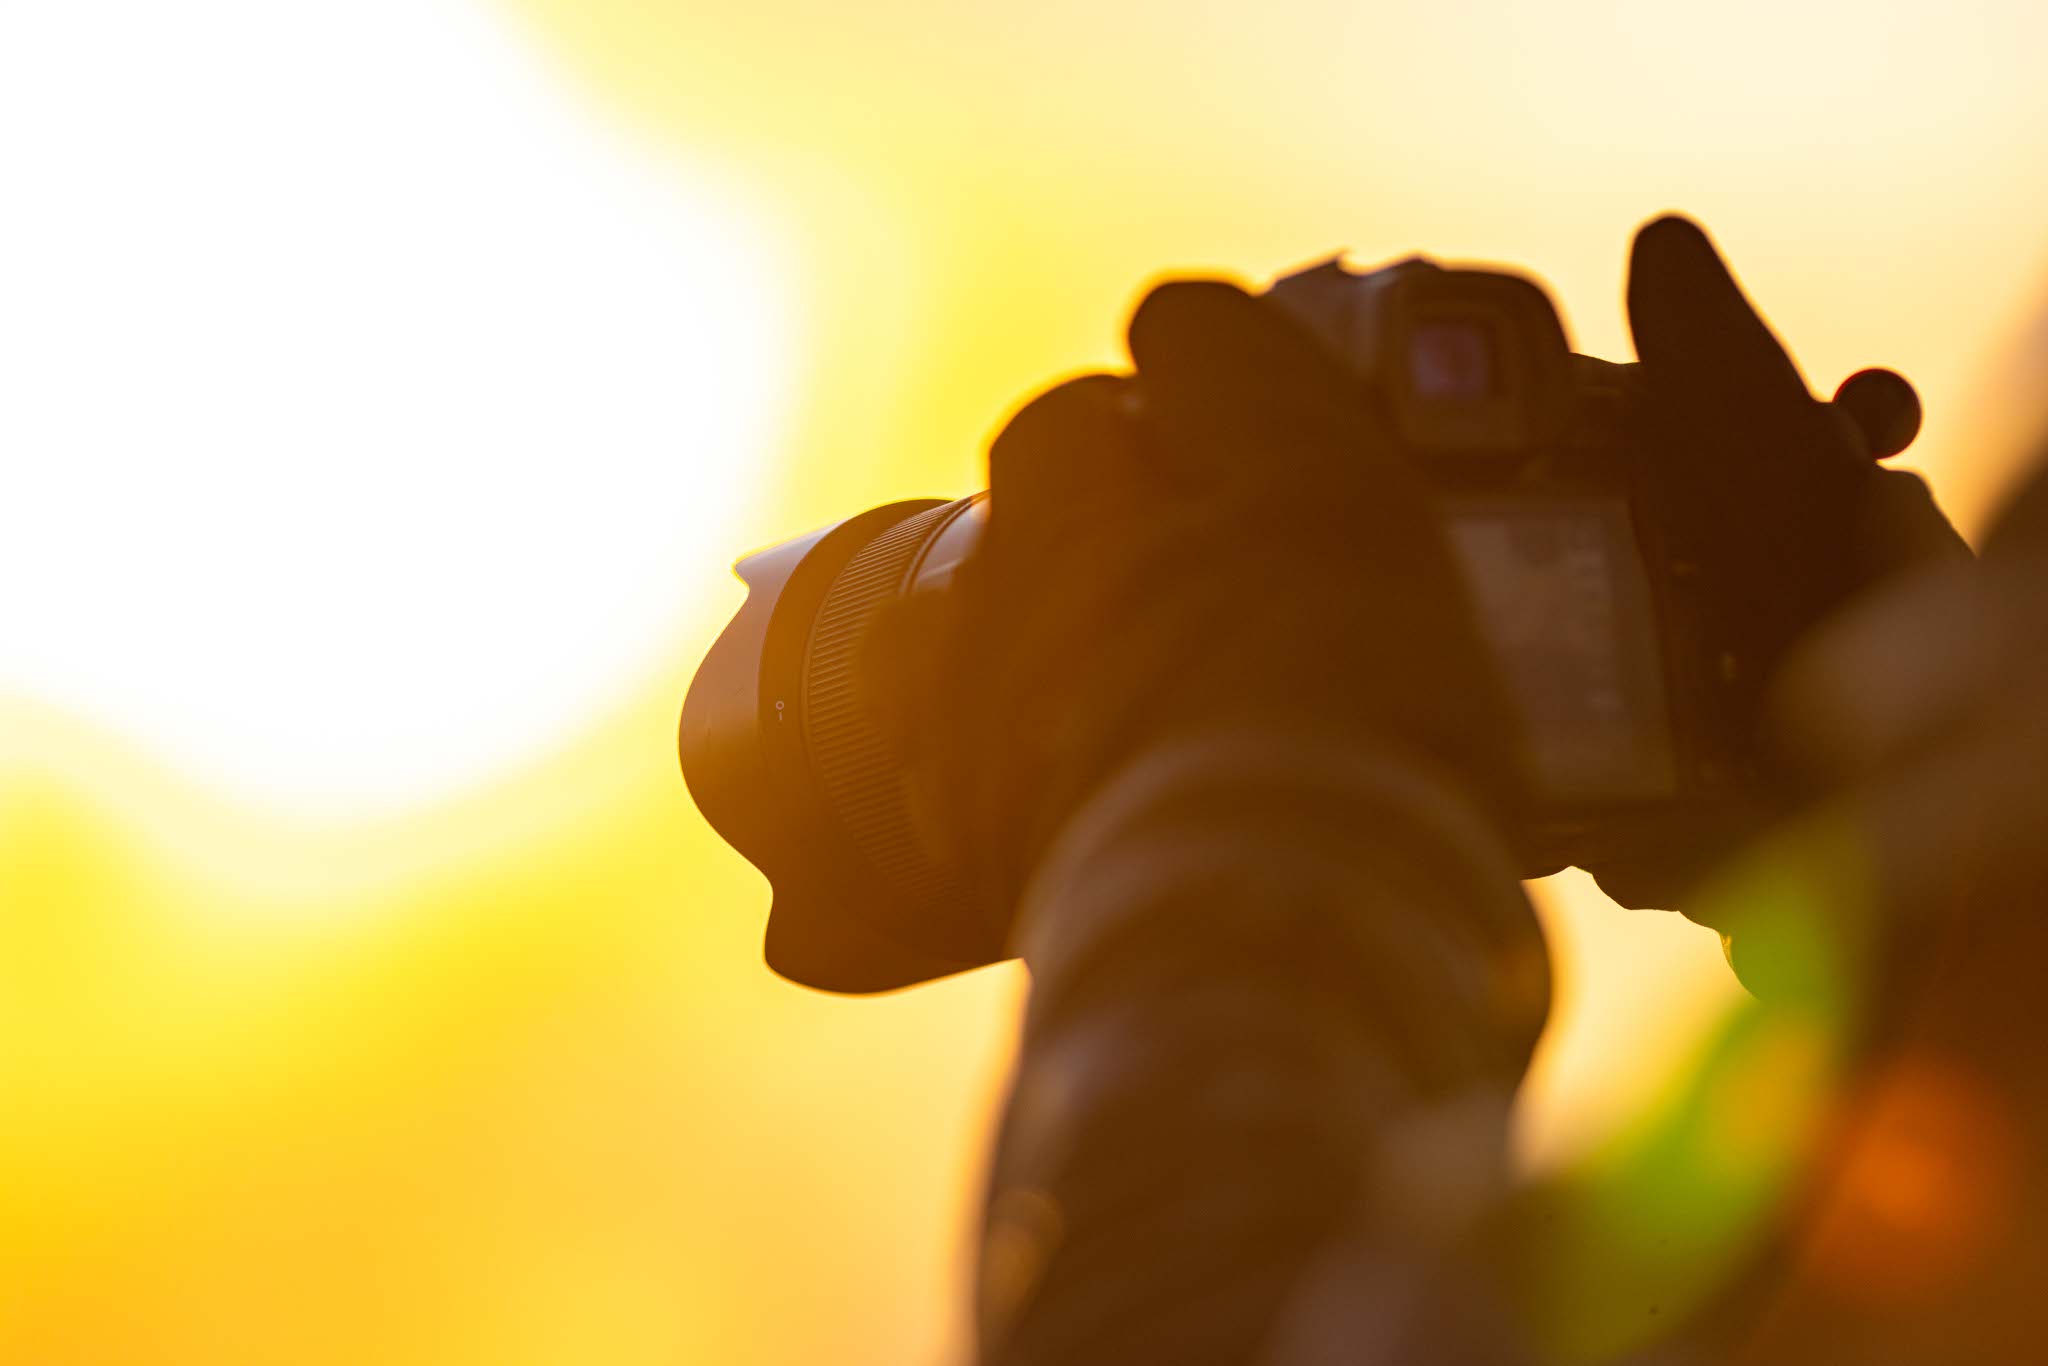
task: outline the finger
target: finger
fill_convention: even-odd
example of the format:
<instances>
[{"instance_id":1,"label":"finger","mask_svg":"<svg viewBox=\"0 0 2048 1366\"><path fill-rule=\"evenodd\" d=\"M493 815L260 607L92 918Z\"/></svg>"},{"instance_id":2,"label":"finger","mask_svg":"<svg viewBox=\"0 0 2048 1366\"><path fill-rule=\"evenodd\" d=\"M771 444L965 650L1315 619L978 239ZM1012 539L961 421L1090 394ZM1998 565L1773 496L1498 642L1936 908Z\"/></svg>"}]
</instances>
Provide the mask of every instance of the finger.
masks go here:
<instances>
[{"instance_id":1,"label":"finger","mask_svg":"<svg viewBox=\"0 0 2048 1366\"><path fill-rule=\"evenodd\" d=\"M1082 511L1122 507L1145 495L1146 484L1124 403L1130 381L1121 377L1099 374L1068 381L1032 399L1005 425L989 449L992 525L1055 528Z\"/></svg>"},{"instance_id":2,"label":"finger","mask_svg":"<svg viewBox=\"0 0 2048 1366\"><path fill-rule=\"evenodd\" d=\"M1214 473L1225 478L1271 475L1274 461L1284 461L1288 478L1355 470L1361 461L1373 460L1382 446L1360 400L1359 385L1320 342L1275 306L1221 281L1175 281L1158 287L1138 306L1128 336L1149 425L1162 432L1179 459L1217 461Z\"/></svg>"},{"instance_id":3,"label":"finger","mask_svg":"<svg viewBox=\"0 0 2048 1366\"><path fill-rule=\"evenodd\" d=\"M1756 411L1810 400L1810 395L1792 360L1743 293L1704 231L1688 219L1665 215L1639 230L1632 249L1627 294L1628 313L1637 353L1653 385L1715 419L1739 422Z\"/></svg>"},{"instance_id":4,"label":"finger","mask_svg":"<svg viewBox=\"0 0 2048 1366\"><path fill-rule=\"evenodd\" d=\"M1149 397L1216 406L1266 407L1298 403L1318 397L1342 381L1329 351L1281 309L1221 280L1180 280L1160 285L1148 294L1133 315L1129 330L1130 350Z\"/></svg>"}]
</instances>

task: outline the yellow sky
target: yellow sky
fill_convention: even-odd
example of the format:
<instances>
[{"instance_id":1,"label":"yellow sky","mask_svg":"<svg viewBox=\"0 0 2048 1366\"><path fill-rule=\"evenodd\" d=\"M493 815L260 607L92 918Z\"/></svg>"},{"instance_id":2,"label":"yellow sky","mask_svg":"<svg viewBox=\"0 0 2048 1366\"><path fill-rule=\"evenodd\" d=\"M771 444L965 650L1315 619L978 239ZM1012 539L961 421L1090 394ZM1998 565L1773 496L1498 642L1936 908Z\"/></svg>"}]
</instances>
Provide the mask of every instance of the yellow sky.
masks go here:
<instances>
[{"instance_id":1,"label":"yellow sky","mask_svg":"<svg viewBox=\"0 0 2048 1366\"><path fill-rule=\"evenodd\" d=\"M455 519L407 573L431 576L465 555L562 564L555 579L419 580L419 591L527 605L490 647L561 686L453 795L438 769L360 819L334 823L225 793L237 757L179 759L68 693L0 704L0 1358L25 1361L776 1362L932 1360L953 1327L962 1223L1020 981L1007 969L880 1001L835 1001L776 983L758 964L762 884L696 820L672 765L672 722L690 667L738 592L720 566L735 553L889 498L975 487L982 443L1007 408L1055 374L1117 360L1120 319L1146 280L1168 269L1224 269L1253 279L1341 246L1369 261L1417 250L1518 263L1549 280L1583 350L1626 355L1618 302L1628 231L1674 206L1707 221L1821 388L1872 362L1913 376L1930 411L1917 463L1970 526L2010 465L2008 412L2039 371L2006 363L2048 276L2048 11L2035 4L1433 4L836 4L535 0L401 7L371 45L324 41L346 7L305 6L303 23L217 0L190 10L203 44L259 74L284 44L342 113L396 108L399 89L451 91L469 120L371 221L437 244L421 278L458 278L469 237L404 226L488 201L505 230L578 193L660 231L632 242L588 224L513 261L492 335L521 333L520 275L586 283L609 258L621 283L563 290L617 301L554 336L653 326L633 298L722 301L655 339L679 367L756 354L746 398L711 439L656 403L660 373L534 447L538 471L597 481L602 453L649 422L661 441L611 473L623 495L547 522L544 542ZM1711 938L1667 918L1622 915L1573 884L1549 898L1567 994L1527 1122L1530 1153L1552 1159L1590 1132L1730 994ZM122 129L149 124L147 42L123 51L116 29L63 53ZM519 148L559 125L561 167L617 156L684 206L582 180L529 181ZM331 119L325 143L270 148L303 173L252 177L302 196L349 153L361 116ZM246 501L283 573L323 503L264 501ZM557 641L599 603L646 639L638 654L603 637L517 654L518 623ZM479 375L476 407L575 367L565 349ZM106 160L80 127L42 120L34 151L73 146L77 175L32 182L48 197ZM456 498L492 471L435 465L441 445L376 432ZM486 48L553 95L545 119L472 70ZM489 674L459 678L404 737L494 697ZM121 395L147 361L91 354L96 390ZM257 81L217 126L244 127L287 98ZM695 251L675 298L636 262ZM130 675L173 666L115 641L96 658ZM35 586L48 611L96 622L56 575ZM113 256L151 235L142 214L99 227ZM203 446L204 408L155 422ZM351 392L345 370L304 390L315 407ZM87 538L97 557L137 577L120 540ZM744 289L714 289L721 264L745 259ZM312 348L281 309L275 348ZM673 448L675 483L639 482ZM320 265L265 257L280 282ZM374 613L350 640L379 658ZM480 345L450 322L444 352ZM350 751L377 770L372 729ZM748 298L775 322L747 332Z\"/></svg>"}]
</instances>

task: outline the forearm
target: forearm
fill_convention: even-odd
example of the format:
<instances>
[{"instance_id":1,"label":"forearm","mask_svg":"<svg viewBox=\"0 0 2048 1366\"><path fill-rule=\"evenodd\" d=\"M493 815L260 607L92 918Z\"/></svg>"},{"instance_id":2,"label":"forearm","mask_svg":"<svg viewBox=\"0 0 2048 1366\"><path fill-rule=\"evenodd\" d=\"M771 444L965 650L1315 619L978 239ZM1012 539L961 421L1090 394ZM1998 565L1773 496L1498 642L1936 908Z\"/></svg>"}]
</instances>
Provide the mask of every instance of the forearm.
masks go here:
<instances>
[{"instance_id":1,"label":"forearm","mask_svg":"<svg viewBox=\"0 0 2048 1366\"><path fill-rule=\"evenodd\" d=\"M983 1349L988 1366L1060 1361L1249 1362L1280 1352L1288 1333L1318 1335L1315 1282L1340 1266L1348 1309L1370 1313L1354 1330L1375 1337L1423 1311L1437 1268L1503 1179L1506 1108L1544 1015L1546 980L1541 941L1511 869L1484 820L1426 767L1388 755L1244 736L1177 745L1135 763L1085 804L1044 860L1026 896L1021 944L1035 981L1018 1074L997 1157L982 1278Z\"/></svg>"}]
</instances>

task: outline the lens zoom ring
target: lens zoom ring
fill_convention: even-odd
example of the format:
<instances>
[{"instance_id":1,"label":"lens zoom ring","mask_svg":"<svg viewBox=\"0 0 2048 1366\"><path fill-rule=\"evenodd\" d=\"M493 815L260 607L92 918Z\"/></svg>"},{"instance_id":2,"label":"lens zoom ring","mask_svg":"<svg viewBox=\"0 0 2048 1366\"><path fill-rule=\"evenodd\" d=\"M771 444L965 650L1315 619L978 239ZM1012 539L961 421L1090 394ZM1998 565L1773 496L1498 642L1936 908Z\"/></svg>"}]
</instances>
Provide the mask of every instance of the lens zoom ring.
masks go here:
<instances>
[{"instance_id":1,"label":"lens zoom ring","mask_svg":"<svg viewBox=\"0 0 2048 1366\"><path fill-rule=\"evenodd\" d=\"M807 646L803 691L806 739L812 763L839 822L853 844L901 900L905 912L955 895L958 884L946 869L932 860L914 833L903 773L870 717L858 690L859 653L881 609L901 592L918 549L955 505L947 504L911 516L862 548L839 572L826 593Z\"/></svg>"}]
</instances>

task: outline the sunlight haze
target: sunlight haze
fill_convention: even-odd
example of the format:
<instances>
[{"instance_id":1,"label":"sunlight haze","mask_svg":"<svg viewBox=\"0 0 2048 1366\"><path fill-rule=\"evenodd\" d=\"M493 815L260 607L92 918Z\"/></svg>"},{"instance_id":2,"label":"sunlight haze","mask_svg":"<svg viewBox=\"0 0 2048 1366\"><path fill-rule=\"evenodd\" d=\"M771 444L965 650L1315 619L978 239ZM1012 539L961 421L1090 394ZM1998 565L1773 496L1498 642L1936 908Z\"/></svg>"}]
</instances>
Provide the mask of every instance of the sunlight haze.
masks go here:
<instances>
[{"instance_id":1,"label":"sunlight haze","mask_svg":"<svg viewBox=\"0 0 2048 1366\"><path fill-rule=\"evenodd\" d=\"M716 1365L957 1361L970 1219L1024 979L1009 966L874 1001L826 997L773 979L758 956L767 887L695 814L675 768L675 714L696 661L740 598L732 558L882 501L979 488L987 438L1024 398L1063 374L1122 363L1122 321L1149 281L1177 272L1261 279L1343 248L1363 265L1413 253L1509 263L1547 281L1580 350L1625 359L1622 277L1633 228L1672 208L1705 222L1821 393L1868 364L1911 376L1929 416L1909 456L1967 532L1980 529L2015 460L2013 412L2035 401L2048 273L2048 9L2033 1L1679 6L1603 0L992 5L808 0L378 0L105 2L0 8L0 469L0 1361ZM1538 889L1559 964L1559 1002L1520 1117L1523 1162L1555 1168L1624 1130L1739 999L1713 935L1675 917L1621 911L1572 873Z\"/></svg>"}]
</instances>

